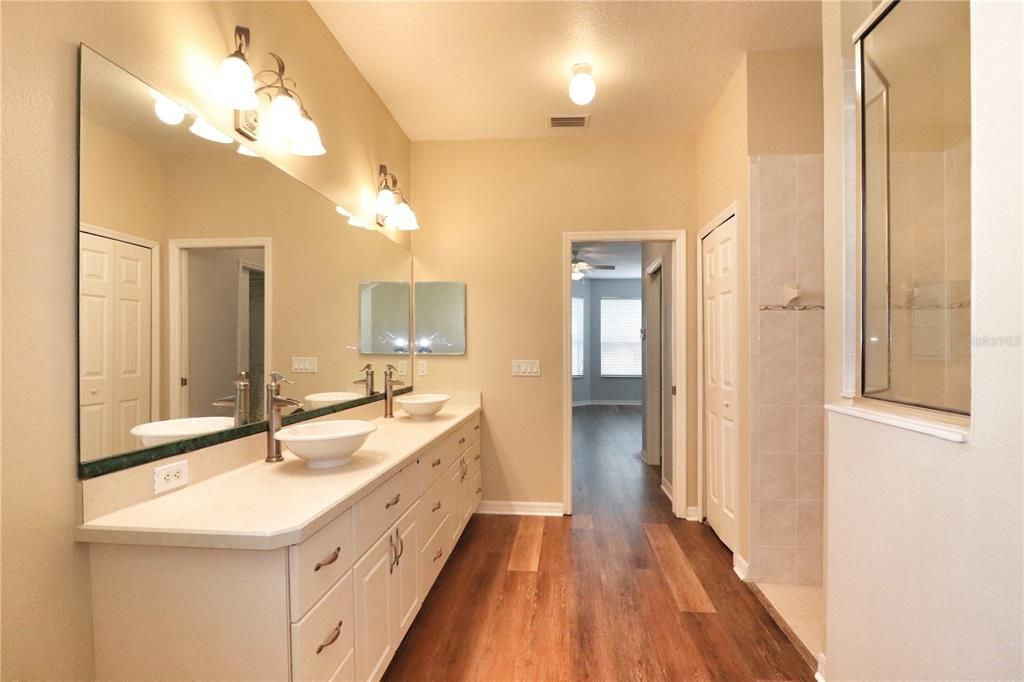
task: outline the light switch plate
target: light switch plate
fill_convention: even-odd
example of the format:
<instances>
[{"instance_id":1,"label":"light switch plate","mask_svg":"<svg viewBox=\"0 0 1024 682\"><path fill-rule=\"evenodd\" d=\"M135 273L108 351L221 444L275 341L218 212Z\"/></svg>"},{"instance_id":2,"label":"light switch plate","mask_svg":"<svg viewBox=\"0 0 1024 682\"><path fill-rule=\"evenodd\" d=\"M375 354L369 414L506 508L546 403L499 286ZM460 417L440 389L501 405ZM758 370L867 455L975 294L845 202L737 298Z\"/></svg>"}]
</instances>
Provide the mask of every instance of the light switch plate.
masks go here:
<instances>
[{"instance_id":1,"label":"light switch plate","mask_svg":"<svg viewBox=\"0 0 1024 682\"><path fill-rule=\"evenodd\" d=\"M539 360L512 360L512 376L537 377L541 376L541 368Z\"/></svg>"},{"instance_id":2,"label":"light switch plate","mask_svg":"<svg viewBox=\"0 0 1024 682\"><path fill-rule=\"evenodd\" d=\"M318 369L318 357L291 357L291 373L317 373Z\"/></svg>"},{"instance_id":3,"label":"light switch plate","mask_svg":"<svg viewBox=\"0 0 1024 682\"><path fill-rule=\"evenodd\" d=\"M421 359L417 361L417 376L428 376L428 369L427 360Z\"/></svg>"},{"instance_id":4,"label":"light switch plate","mask_svg":"<svg viewBox=\"0 0 1024 682\"><path fill-rule=\"evenodd\" d=\"M188 484L188 463L186 459L176 462L158 467L154 468L154 479L153 484L154 490L154 494L159 494Z\"/></svg>"},{"instance_id":5,"label":"light switch plate","mask_svg":"<svg viewBox=\"0 0 1024 682\"><path fill-rule=\"evenodd\" d=\"M408 360L398 360L397 363L397 374L404 376L408 374Z\"/></svg>"}]
</instances>

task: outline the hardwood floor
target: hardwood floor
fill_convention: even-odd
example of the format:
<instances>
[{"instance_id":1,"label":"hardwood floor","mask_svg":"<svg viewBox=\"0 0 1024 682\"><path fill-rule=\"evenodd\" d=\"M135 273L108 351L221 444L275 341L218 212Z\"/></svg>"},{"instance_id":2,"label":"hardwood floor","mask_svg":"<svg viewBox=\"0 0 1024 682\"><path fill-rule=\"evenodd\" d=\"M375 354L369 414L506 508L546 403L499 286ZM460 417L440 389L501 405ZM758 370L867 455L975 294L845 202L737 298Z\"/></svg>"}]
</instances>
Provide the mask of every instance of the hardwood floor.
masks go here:
<instances>
[{"instance_id":1,"label":"hardwood floor","mask_svg":"<svg viewBox=\"0 0 1024 682\"><path fill-rule=\"evenodd\" d=\"M574 410L574 516L566 517L474 516L391 664L386 680L812 680L814 675L747 586L732 573L732 556L707 526L673 518L656 471L639 460L641 425L639 408L591 406Z\"/></svg>"}]
</instances>

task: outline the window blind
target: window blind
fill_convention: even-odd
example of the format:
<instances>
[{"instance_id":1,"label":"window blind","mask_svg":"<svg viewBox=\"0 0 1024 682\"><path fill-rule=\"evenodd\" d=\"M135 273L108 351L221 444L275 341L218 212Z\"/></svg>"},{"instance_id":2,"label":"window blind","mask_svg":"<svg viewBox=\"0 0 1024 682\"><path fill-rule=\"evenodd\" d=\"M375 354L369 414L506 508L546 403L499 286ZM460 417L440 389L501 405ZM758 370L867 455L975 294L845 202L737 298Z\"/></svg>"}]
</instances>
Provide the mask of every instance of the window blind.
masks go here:
<instances>
[{"instance_id":1,"label":"window blind","mask_svg":"<svg viewBox=\"0 0 1024 682\"><path fill-rule=\"evenodd\" d=\"M585 337L584 326L585 322L584 307L584 298L572 297L571 323L572 345L572 377L582 377L584 373L584 347Z\"/></svg>"},{"instance_id":2,"label":"window blind","mask_svg":"<svg viewBox=\"0 0 1024 682\"><path fill-rule=\"evenodd\" d=\"M602 298L600 303L601 365L601 377L638 377L642 375L641 353L641 304L639 298Z\"/></svg>"}]
</instances>

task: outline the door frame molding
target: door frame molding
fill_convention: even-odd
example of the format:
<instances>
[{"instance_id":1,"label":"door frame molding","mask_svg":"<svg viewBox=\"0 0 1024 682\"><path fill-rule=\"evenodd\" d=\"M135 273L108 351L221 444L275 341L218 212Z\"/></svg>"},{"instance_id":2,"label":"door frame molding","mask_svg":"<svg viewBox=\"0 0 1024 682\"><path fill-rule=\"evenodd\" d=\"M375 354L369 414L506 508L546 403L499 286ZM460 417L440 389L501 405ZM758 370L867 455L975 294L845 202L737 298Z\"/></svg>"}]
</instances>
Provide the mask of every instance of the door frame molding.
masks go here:
<instances>
[{"instance_id":1,"label":"door frame molding","mask_svg":"<svg viewBox=\"0 0 1024 682\"><path fill-rule=\"evenodd\" d=\"M705 484L704 419L704 403L703 390L704 368L703 301L703 272L702 243L704 238L733 217L739 219L739 202L735 201L698 231L696 247L697 255L696 291L697 301L696 341L697 345L696 353L697 377L696 393L697 407L697 507L698 521L703 521L706 517Z\"/></svg>"},{"instance_id":2,"label":"door frame molding","mask_svg":"<svg viewBox=\"0 0 1024 682\"><path fill-rule=\"evenodd\" d=\"M645 290L654 274L662 270L663 266L663 258L659 255L650 265L646 267L642 281ZM663 315L659 314L659 352L661 356L658 369L662 380L664 379L664 367L662 361L664 357L664 324ZM662 430L658 449L659 455L658 465L662 467L662 475L661 479L662 489L665 490L664 467L664 439ZM647 354L646 343L650 333L647 323L647 308L645 308L644 325L646 332L644 339L644 348L643 355L646 361ZM659 403L660 413L659 422L664 427L664 411L663 396L661 394ZM662 277L659 295L659 306L663 309L664 281ZM647 444L645 439L644 446L641 452L641 456L645 463L649 464L647 457ZM644 378L645 385L647 380L647 366L645 362L644 367ZM643 431L646 438L646 422ZM671 499L673 495L666 493ZM646 398L646 384L644 389ZM647 412L645 408L645 422Z\"/></svg>"},{"instance_id":3,"label":"door frame molding","mask_svg":"<svg viewBox=\"0 0 1024 682\"><path fill-rule=\"evenodd\" d=\"M181 392L175 388L175 381L180 381L187 352L182 334L187 333L187 321L181 316L187 309L187 301L182 295L183 288L187 283L187 275L183 273L183 266L187 261L187 252L196 249L229 248L264 248L265 302L264 329L265 336L264 365L268 372L271 364L272 296L272 240L268 237L246 237L242 238L210 238L169 240L168 245L168 276L169 382L169 418L178 418L182 416Z\"/></svg>"},{"instance_id":4,"label":"door frame molding","mask_svg":"<svg viewBox=\"0 0 1024 682\"><path fill-rule=\"evenodd\" d=\"M672 273L673 316L672 331L673 385L677 387L675 404L672 411L673 445L673 482L672 511L677 518L686 518L686 485L675 486L681 471L684 482L689 474L686 469L687 414L687 341L686 336L687 312L687 230L663 229L659 230L562 232L562 267L558 269L562 277L562 348L561 369L562 391L562 431L563 485L562 508L563 514L572 515L572 377L571 354L571 271L572 247L574 242L630 242L663 241L672 243Z\"/></svg>"},{"instance_id":5,"label":"door frame molding","mask_svg":"<svg viewBox=\"0 0 1024 682\"><path fill-rule=\"evenodd\" d=\"M151 341L150 345L152 354L151 363L151 392L150 402L151 420L159 420L161 413L161 341L160 337L161 299L161 267L160 242L84 222L79 222L79 231L94 235L123 242L149 249L151 253Z\"/></svg>"}]
</instances>

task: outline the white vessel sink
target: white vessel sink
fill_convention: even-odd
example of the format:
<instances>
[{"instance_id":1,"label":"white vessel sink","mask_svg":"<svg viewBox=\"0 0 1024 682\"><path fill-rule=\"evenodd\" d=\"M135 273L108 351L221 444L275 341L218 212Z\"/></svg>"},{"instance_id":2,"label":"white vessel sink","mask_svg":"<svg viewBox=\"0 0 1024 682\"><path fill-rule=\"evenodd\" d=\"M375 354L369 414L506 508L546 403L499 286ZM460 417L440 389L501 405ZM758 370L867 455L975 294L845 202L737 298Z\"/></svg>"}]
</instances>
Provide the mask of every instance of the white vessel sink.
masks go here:
<instances>
[{"instance_id":1,"label":"white vessel sink","mask_svg":"<svg viewBox=\"0 0 1024 682\"><path fill-rule=\"evenodd\" d=\"M313 469L334 467L349 462L353 454L363 445L370 434L377 430L377 426L371 422L359 420L334 420L336 421L313 422L293 425L282 429L273 436L298 457L305 460L308 467Z\"/></svg>"},{"instance_id":2,"label":"white vessel sink","mask_svg":"<svg viewBox=\"0 0 1024 682\"><path fill-rule=\"evenodd\" d=\"M430 419L439 412L451 397L445 394L410 394L396 397L395 401L401 409L407 413L413 420L426 420Z\"/></svg>"},{"instance_id":3,"label":"white vessel sink","mask_svg":"<svg viewBox=\"0 0 1024 682\"><path fill-rule=\"evenodd\" d=\"M303 400L305 404L309 406L309 409L316 409L339 403L357 399L365 396L361 393L353 392L324 392L307 395Z\"/></svg>"},{"instance_id":4,"label":"white vessel sink","mask_svg":"<svg viewBox=\"0 0 1024 682\"><path fill-rule=\"evenodd\" d=\"M150 447L231 428L235 425L232 417L195 417L151 422L138 425L129 430L132 435L141 439L144 446Z\"/></svg>"}]
</instances>

